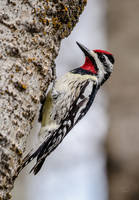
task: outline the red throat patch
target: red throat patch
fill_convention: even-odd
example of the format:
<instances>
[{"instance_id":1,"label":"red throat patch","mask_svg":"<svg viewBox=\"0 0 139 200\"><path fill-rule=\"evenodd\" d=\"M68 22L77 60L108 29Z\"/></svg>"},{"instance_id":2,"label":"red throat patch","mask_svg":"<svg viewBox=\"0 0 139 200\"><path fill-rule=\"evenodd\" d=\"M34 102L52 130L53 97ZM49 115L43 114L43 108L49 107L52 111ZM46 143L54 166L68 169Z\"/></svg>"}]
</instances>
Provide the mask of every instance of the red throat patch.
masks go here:
<instances>
[{"instance_id":1,"label":"red throat patch","mask_svg":"<svg viewBox=\"0 0 139 200\"><path fill-rule=\"evenodd\" d=\"M97 74L96 69L95 71L95 67L91 61L88 57L85 58L85 62L83 66L80 67L85 70L90 71L95 74Z\"/></svg>"}]
</instances>

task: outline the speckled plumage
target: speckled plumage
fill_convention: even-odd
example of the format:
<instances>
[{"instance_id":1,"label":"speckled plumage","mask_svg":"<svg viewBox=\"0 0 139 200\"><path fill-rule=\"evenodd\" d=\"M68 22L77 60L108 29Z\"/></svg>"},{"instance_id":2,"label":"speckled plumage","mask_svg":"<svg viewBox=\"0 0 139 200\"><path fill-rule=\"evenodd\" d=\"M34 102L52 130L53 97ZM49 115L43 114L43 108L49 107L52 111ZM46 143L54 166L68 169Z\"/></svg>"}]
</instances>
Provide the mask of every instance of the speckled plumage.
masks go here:
<instances>
[{"instance_id":1,"label":"speckled plumage","mask_svg":"<svg viewBox=\"0 0 139 200\"><path fill-rule=\"evenodd\" d=\"M40 167L40 165L43 164L45 158L54 150L67 134L71 129L85 114L86 109L87 105L88 105L88 110L91 105L93 101L89 103L91 94L95 96L97 89L98 89L96 76L91 75L86 75L74 74L69 72L55 82L55 86L53 88L48 94L46 98L45 103L42 110L42 126L39 134L40 136L40 140L43 141L45 140L45 144L43 144L38 148L42 148L47 146L41 153L39 156L41 158L38 166L38 161L32 170L34 170L35 175ZM30 162L29 155L24 159L24 165L27 165L28 162ZM38 149L37 151L30 159L33 159L38 153Z\"/></svg>"},{"instance_id":2,"label":"speckled plumage","mask_svg":"<svg viewBox=\"0 0 139 200\"><path fill-rule=\"evenodd\" d=\"M55 85L51 91L48 94L46 98L45 104L42 115L42 128L45 127L49 130L54 127L58 128L60 125L61 120L62 120L66 117L74 102L79 96L81 89L85 85L87 81L89 81L96 84L97 79L96 78L95 76L83 75L85 76L79 75L81 74L75 76L75 74L69 72L56 81Z\"/></svg>"},{"instance_id":3,"label":"speckled plumage","mask_svg":"<svg viewBox=\"0 0 139 200\"><path fill-rule=\"evenodd\" d=\"M41 129L39 134L41 139L43 142L37 150L32 154L28 154L25 158L23 162L22 168L26 166L31 160L37 157L37 161L35 165L32 170L36 175L41 168L47 156L61 143L64 138L68 133L82 118L87 112L92 104L96 94L100 86L107 80L110 75L112 71L114 60L112 54L105 52L107 51L103 51L101 56L101 50L90 51L82 45L78 44L83 51L87 57L85 63L82 67L75 69L67 73L56 81L53 88L49 92L44 103L40 113L41 125Z\"/></svg>"}]
</instances>

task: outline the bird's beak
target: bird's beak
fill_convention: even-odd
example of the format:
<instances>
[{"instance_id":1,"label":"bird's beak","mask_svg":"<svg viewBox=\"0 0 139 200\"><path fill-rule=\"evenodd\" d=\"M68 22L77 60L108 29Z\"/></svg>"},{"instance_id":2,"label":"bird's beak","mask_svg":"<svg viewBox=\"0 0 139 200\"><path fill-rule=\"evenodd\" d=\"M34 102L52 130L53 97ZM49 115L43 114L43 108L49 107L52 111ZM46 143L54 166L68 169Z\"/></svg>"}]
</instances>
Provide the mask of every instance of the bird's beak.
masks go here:
<instances>
[{"instance_id":1,"label":"bird's beak","mask_svg":"<svg viewBox=\"0 0 139 200\"><path fill-rule=\"evenodd\" d=\"M83 52L85 55L86 56L90 58L92 57L91 51L83 45L80 43L76 41L76 42L79 47Z\"/></svg>"}]
</instances>

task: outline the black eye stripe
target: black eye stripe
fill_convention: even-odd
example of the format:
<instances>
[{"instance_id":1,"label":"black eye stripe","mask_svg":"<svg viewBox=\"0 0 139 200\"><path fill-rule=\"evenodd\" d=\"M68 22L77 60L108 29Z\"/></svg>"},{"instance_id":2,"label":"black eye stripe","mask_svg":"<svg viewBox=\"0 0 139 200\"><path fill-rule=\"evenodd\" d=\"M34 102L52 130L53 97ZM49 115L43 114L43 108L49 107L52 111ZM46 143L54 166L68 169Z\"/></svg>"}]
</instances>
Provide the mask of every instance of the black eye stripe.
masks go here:
<instances>
[{"instance_id":1,"label":"black eye stripe","mask_svg":"<svg viewBox=\"0 0 139 200\"><path fill-rule=\"evenodd\" d=\"M112 64L114 64L115 61L113 56L109 54L106 54L106 55Z\"/></svg>"},{"instance_id":2,"label":"black eye stripe","mask_svg":"<svg viewBox=\"0 0 139 200\"><path fill-rule=\"evenodd\" d=\"M101 62L105 63L106 61L105 56L104 55L100 55L100 57L99 57L101 61Z\"/></svg>"},{"instance_id":3,"label":"black eye stripe","mask_svg":"<svg viewBox=\"0 0 139 200\"><path fill-rule=\"evenodd\" d=\"M99 52L97 52L98 58L99 58L101 62L105 63L106 61L105 57L106 55L107 57L112 64L114 64L114 59L113 55L109 54L103 54ZM105 55L105 56L104 56L104 55Z\"/></svg>"},{"instance_id":4,"label":"black eye stripe","mask_svg":"<svg viewBox=\"0 0 139 200\"><path fill-rule=\"evenodd\" d=\"M97 52L98 57L100 61L104 64L106 61L105 56L101 53Z\"/></svg>"}]
</instances>

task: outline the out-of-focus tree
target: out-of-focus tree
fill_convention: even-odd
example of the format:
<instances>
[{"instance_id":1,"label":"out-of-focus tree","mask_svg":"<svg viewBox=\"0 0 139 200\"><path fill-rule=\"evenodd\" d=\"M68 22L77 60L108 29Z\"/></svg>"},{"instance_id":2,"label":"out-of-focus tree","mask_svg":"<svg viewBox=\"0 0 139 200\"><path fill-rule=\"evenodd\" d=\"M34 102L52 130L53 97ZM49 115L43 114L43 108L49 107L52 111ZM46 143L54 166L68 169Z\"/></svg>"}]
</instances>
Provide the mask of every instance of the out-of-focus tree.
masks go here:
<instances>
[{"instance_id":1,"label":"out-of-focus tree","mask_svg":"<svg viewBox=\"0 0 139 200\"><path fill-rule=\"evenodd\" d=\"M28 136L41 98L46 91L49 85L55 78L55 66L54 62L59 50L61 40L69 35L79 18L79 16L82 12L86 3L86 0L76 0L72 1L68 0L64 1L58 0L51 1L43 0L42 1L36 0L24 0L20 1L16 0L1 0L0 5L0 83L0 199L5 200L10 199L10 192L13 187L14 181L17 174L17 169L20 165L26 142Z\"/></svg>"},{"instance_id":2,"label":"out-of-focus tree","mask_svg":"<svg viewBox=\"0 0 139 200\"><path fill-rule=\"evenodd\" d=\"M108 137L108 141L107 145L108 151L108 170L110 191L109 196L109 200L135 200L139 199L139 140L139 91L138 93L139 80L139 28L138 24L139 14L138 10L139 6L139 1L137 0L132 1L130 0L117 1L113 0L108 0L108 30L109 48L113 50L116 58L116 62L111 84L108 89L109 89L111 95L110 102L110 127Z\"/></svg>"}]
</instances>

